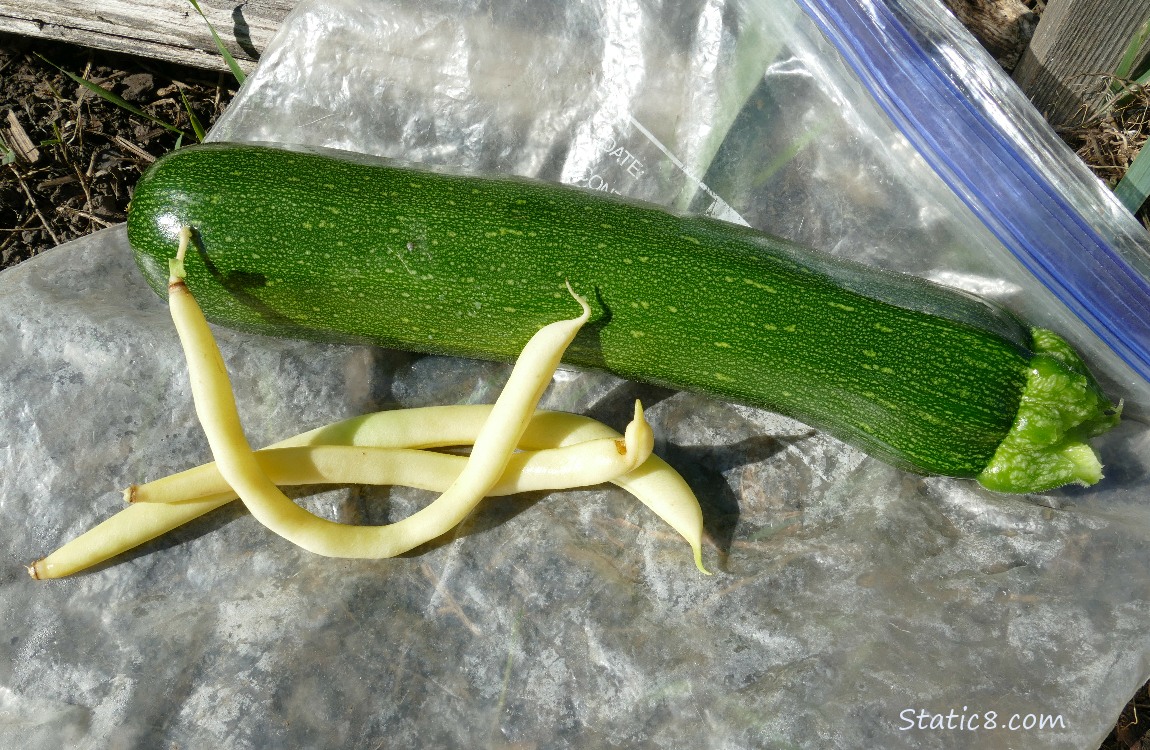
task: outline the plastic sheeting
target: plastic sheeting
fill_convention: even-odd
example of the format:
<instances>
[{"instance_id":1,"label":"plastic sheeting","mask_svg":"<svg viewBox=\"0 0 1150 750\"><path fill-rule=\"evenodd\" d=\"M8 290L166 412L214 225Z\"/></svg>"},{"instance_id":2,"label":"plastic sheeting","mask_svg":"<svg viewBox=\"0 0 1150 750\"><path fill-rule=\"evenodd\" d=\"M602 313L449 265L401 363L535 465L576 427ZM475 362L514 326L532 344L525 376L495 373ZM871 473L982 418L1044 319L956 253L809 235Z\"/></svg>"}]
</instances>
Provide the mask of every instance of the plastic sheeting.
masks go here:
<instances>
[{"instance_id":1,"label":"plastic sheeting","mask_svg":"<svg viewBox=\"0 0 1150 750\"><path fill-rule=\"evenodd\" d=\"M901 134L814 24L792 3L448 2L317 0L297 7L211 138L325 145L478 171L518 173L610 190L758 226L814 246L974 289L1072 337L1135 416L1099 443L1109 469L1103 484L1035 497L998 497L969 482L901 473L797 422L747 407L631 384L601 373L563 371L543 403L623 426L635 396L645 400L661 453L691 481L704 505L710 578L697 573L684 542L627 494L609 487L488 501L451 537L393 561L341 561L312 556L269 534L235 503L92 572L61 581L31 582L20 567L120 509L122 487L208 460L165 305L139 278L120 227L68 244L0 275L0 531L6 563L0 576L0 745L15 747L917 747L1096 747L1147 673L1148 561L1146 387L1020 266ZM250 440L261 445L344 416L382 408L494 400L508 366L219 332ZM407 515L430 496L410 489L343 489L295 494L311 510L348 522L381 523ZM946 50L981 75L998 75L976 49Z\"/></svg>"}]
</instances>

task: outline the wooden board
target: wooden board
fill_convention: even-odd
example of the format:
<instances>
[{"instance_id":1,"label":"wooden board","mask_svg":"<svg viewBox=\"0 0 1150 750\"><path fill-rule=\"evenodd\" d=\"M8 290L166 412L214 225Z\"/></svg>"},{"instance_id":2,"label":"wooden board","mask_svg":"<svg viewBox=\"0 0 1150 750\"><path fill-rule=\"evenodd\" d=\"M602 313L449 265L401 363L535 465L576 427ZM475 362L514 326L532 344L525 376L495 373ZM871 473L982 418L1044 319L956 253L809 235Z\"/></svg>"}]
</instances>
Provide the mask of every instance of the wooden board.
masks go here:
<instances>
[{"instance_id":1,"label":"wooden board","mask_svg":"<svg viewBox=\"0 0 1150 750\"><path fill-rule=\"evenodd\" d=\"M1030 45L1014 73L1014 79L1048 120L1057 128L1075 126L1104 95L1108 82L1105 76L1113 72L1136 30L1150 15L1150 0L1049 0Z\"/></svg>"},{"instance_id":2,"label":"wooden board","mask_svg":"<svg viewBox=\"0 0 1150 750\"><path fill-rule=\"evenodd\" d=\"M27 36L45 38L188 65L209 70L227 70L226 66L204 21L187 0L0 0L0 30ZM250 70L287 14L295 4L295 0L198 0L201 8L231 53L245 70Z\"/></svg>"}]
</instances>

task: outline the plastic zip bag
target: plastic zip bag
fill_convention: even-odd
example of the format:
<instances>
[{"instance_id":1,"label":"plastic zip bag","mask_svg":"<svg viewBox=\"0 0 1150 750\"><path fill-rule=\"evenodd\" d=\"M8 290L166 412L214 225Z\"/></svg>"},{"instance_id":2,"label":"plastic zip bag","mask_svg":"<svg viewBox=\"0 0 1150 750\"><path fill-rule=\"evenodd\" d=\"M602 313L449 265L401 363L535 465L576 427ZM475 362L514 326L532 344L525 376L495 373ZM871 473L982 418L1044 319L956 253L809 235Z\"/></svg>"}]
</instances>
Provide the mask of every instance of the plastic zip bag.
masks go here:
<instances>
[{"instance_id":1,"label":"plastic zip bag","mask_svg":"<svg viewBox=\"0 0 1150 750\"><path fill-rule=\"evenodd\" d=\"M984 56L973 40L952 25L937 23L938 5L920 0L862 3L839 0L799 0L852 66L878 104L957 195L1054 299L1031 303L1036 310L1046 306L1057 316L1059 304L1083 322L1126 366L1111 362L1096 347L1094 360L1116 377L1123 388L1144 394L1150 366L1150 236L1113 195L1067 148L1020 93ZM1090 347L1089 337L1079 334L1080 345Z\"/></svg>"},{"instance_id":2,"label":"plastic zip bag","mask_svg":"<svg viewBox=\"0 0 1150 750\"><path fill-rule=\"evenodd\" d=\"M622 493L606 489L488 503L455 537L409 558L371 563L317 559L271 536L235 505L95 573L52 584L27 581L16 567L118 510L120 487L208 460L183 384L182 362L163 306L136 275L121 230L68 245L0 276L0 424L9 441L0 478L10 574L0 582L9 649L0 669L0 738L25 747L103 746L503 746L888 747L1096 747L1145 675L1144 630L1150 595L1135 571L1147 563L1146 432L1134 419L1102 441L1109 476L1097 487L1026 499L995 496L967 482L902 474L796 422L754 409L640 387L597 373L563 372L545 403L620 424L638 394L661 438L657 450L687 475L704 504L714 578L698 576L681 541ZM821 248L974 289L1072 336L1136 413L1145 403L1143 383L1031 275L972 208L971 189L938 176L933 156L887 100L835 31L864 32L827 14L855 7L771 2L480 3L313 0L298 6L211 137L347 148L428 163L562 180L749 223ZM265 339L219 332L251 441L263 444L336 418L377 408L492 399L507 369L502 365ZM949 78L963 80L1018 161L1042 163L1077 221L1114 225L1104 237L1136 236L1109 202L1093 217L1089 185L1035 119L1005 116L1026 105L940 8L870 4L853 19L894 34L893 13ZM301 494L299 501L329 517L374 524L407 514L427 496L399 489ZM1136 249L1113 240L1128 260Z\"/></svg>"}]
</instances>

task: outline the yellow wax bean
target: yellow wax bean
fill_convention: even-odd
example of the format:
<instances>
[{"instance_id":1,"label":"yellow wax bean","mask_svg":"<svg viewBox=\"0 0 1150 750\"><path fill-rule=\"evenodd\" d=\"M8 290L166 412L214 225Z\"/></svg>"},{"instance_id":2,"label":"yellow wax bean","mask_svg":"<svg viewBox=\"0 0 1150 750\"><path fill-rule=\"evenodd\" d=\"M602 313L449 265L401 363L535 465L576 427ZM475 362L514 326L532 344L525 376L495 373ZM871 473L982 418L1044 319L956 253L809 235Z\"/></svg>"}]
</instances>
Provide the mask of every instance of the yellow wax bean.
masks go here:
<instances>
[{"instance_id":1,"label":"yellow wax bean","mask_svg":"<svg viewBox=\"0 0 1150 750\"><path fill-rule=\"evenodd\" d=\"M278 486L305 484L398 484L406 487L443 492L460 473L468 457L429 451L383 447L343 445L307 445L292 447L270 447L254 453L264 474ZM643 418L642 407L636 406L635 420L629 424L626 438L604 437L553 449L515 452L499 480L487 493L491 497L543 490L562 490L615 480L637 468L650 456L655 439L650 426ZM129 491L131 503L178 503L201 502L206 498L227 495L237 497L212 463L206 464Z\"/></svg>"},{"instance_id":2,"label":"yellow wax bean","mask_svg":"<svg viewBox=\"0 0 1150 750\"><path fill-rule=\"evenodd\" d=\"M306 432L280 442L276 446L328 443L430 448L471 444L492 407L488 405L452 405L385 411L354 417ZM697 497L679 473L657 455L652 456L637 470L611 481L633 495L680 534L690 544L697 569L708 574L702 560L703 517ZM619 435L611 427L589 417L563 412L540 411L535 414L520 440L519 447L526 450L569 445L588 440Z\"/></svg>"},{"instance_id":3,"label":"yellow wax bean","mask_svg":"<svg viewBox=\"0 0 1150 750\"><path fill-rule=\"evenodd\" d=\"M385 411L354 417L308 431L273 444L271 448L325 444L395 448L433 448L473 444L480 428L491 412L491 405L449 405ZM702 562L703 517L697 498L678 472L658 456L652 455L638 469L610 481L628 491L685 538L691 546L696 565L702 572L707 572ZM525 450L538 450L577 444L584 441L621 436L614 429L589 417L563 412L538 411L534 415L520 440L519 447ZM214 464L210 463L125 490L126 497L135 502L158 503L206 499L206 495L220 490L223 483ZM236 498L235 492L221 494L220 504ZM439 491L445 485L427 488Z\"/></svg>"},{"instance_id":4,"label":"yellow wax bean","mask_svg":"<svg viewBox=\"0 0 1150 750\"><path fill-rule=\"evenodd\" d=\"M169 286L169 307L187 359L194 405L221 475L236 492L254 517L275 533L312 552L326 556L356 558L378 558L395 556L436 538L461 522L500 478L566 348L590 315L590 306L572 292L582 308L580 317L546 325L527 342L485 424L481 427L472 452L460 475L439 498L407 518L385 526L349 526L319 517L290 501L263 472L243 433L227 373L208 324L183 280L182 255L189 242L190 230L184 229L181 239L181 251L173 265Z\"/></svg>"},{"instance_id":5,"label":"yellow wax bean","mask_svg":"<svg viewBox=\"0 0 1150 750\"><path fill-rule=\"evenodd\" d=\"M185 472L167 479L185 478L181 481L154 484L150 502L131 505L32 565L28 570L34 578L58 578L76 573L144 543L237 498L210 463L197 472ZM466 457L411 449L340 446L311 446L258 451L257 459L277 484L337 483L399 485L443 492L463 469ZM635 473L635 465L649 457L654 437L637 408L636 421L629 425L632 447L615 437L595 439L562 448L518 452L512 456L502 478L488 491L490 496L569 488L610 481L627 472Z\"/></svg>"},{"instance_id":6,"label":"yellow wax bean","mask_svg":"<svg viewBox=\"0 0 1150 750\"><path fill-rule=\"evenodd\" d=\"M138 546L199 517L235 499L234 492L226 499L208 498L175 504L139 504L131 505L63 545L45 557L26 567L30 576L36 579L48 579L61 578L91 567Z\"/></svg>"}]
</instances>

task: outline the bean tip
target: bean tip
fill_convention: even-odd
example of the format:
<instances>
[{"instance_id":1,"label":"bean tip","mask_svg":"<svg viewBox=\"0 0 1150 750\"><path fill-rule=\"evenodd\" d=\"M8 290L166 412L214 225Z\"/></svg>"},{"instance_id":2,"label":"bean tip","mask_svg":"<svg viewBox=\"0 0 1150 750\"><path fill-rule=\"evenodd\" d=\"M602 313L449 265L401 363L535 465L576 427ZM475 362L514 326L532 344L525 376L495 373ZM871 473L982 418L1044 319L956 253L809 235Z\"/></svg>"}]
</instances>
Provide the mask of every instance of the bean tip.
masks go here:
<instances>
[{"instance_id":1,"label":"bean tip","mask_svg":"<svg viewBox=\"0 0 1150 750\"><path fill-rule=\"evenodd\" d=\"M178 248L174 258L169 259L169 277L168 284L169 292L183 285L186 274L184 263L187 249L191 241L192 233L191 227L183 226L180 231Z\"/></svg>"},{"instance_id":2,"label":"bean tip","mask_svg":"<svg viewBox=\"0 0 1150 750\"><path fill-rule=\"evenodd\" d=\"M626 447L619 450L622 455L630 454L631 467L635 468L644 463L651 454L654 448L654 436L653 431L645 418L641 403L636 399L634 419L626 426L623 438L623 445Z\"/></svg>"},{"instance_id":3,"label":"bean tip","mask_svg":"<svg viewBox=\"0 0 1150 750\"><path fill-rule=\"evenodd\" d=\"M714 574L707 569L703 563L701 546L696 545L692 545L694 548L694 559L697 569L702 573L709 576Z\"/></svg>"},{"instance_id":4,"label":"bean tip","mask_svg":"<svg viewBox=\"0 0 1150 750\"><path fill-rule=\"evenodd\" d=\"M584 320L590 319L591 309L589 304L586 299L575 291L569 279L565 281L567 290L579 304L583 311L580 317Z\"/></svg>"}]
</instances>

